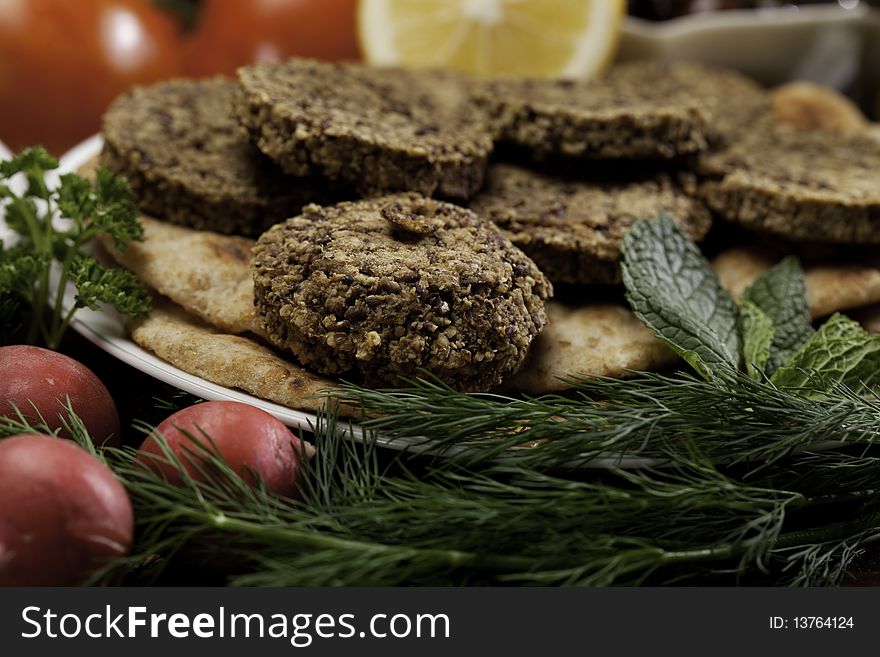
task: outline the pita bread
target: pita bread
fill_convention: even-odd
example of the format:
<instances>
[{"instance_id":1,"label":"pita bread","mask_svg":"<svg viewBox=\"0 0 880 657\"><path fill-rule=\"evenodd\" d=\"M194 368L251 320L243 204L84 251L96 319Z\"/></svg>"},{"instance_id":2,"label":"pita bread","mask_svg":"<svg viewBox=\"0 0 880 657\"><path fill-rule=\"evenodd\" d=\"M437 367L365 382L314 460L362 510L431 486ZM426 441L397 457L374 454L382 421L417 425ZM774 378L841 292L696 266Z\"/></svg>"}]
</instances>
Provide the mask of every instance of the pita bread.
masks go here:
<instances>
[{"instance_id":1,"label":"pita bread","mask_svg":"<svg viewBox=\"0 0 880 657\"><path fill-rule=\"evenodd\" d=\"M539 394L563 390L569 387L557 378L571 373L623 378L633 371L651 371L670 365L677 359L674 353L662 342L629 310L621 305L608 303L579 307L571 307L551 300L546 306L548 322L543 332L534 341L524 364L520 370L504 387L506 391Z\"/></svg>"},{"instance_id":2,"label":"pita bread","mask_svg":"<svg viewBox=\"0 0 880 657\"><path fill-rule=\"evenodd\" d=\"M848 264L806 263L805 268L805 280L811 315L816 318L826 316L833 313L880 302L880 267L864 264ZM771 252L757 248L734 248L720 254L714 259L713 266L723 286L737 299L758 276L778 262L779 257Z\"/></svg>"},{"instance_id":3,"label":"pita bread","mask_svg":"<svg viewBox=\"0 0 880 657\"><path fill-rule=\"evenodd\" d=\"M832 88L805 81L796 81L779 86L770 93L773 108L776 118L799 128L817 130L844 135L857 134L866 130L869 122L855 103Z\"/></svg>"},{"instance_id":4,"label":"pita bread","mask_svg":"<svg viewBox=\"0 0 880 657\"><path fill-rule=\"evenodd\" d=\"M115 258L144 281L202 320L226 333L261 333L253 307L253 291L249 265L251 240L189 229L144 217L145 241L131 244L126 252L112 251ZM574 374L624 377L629 371L656 370L676 361L671 351L622 304L604 303L574 307L552 301L547 304L548 326L533 344L524 366L504 387L506 391L539 394L563 390L567 386L556 377ZM880 270L861 265L807 267L807 287L814 316L880 301ZM757 249L733 249L720 255L714 263L724 286L737 296L761 273L774 264L778 257ZM221 375L212 374L214 366L176 357L175 366L215 382ZM215 330L214 338L200 347L206 359L209 348L226 349L228 345ZM299 368L256 342L248 342L287 367ZM163 358L158 331L148 347ZM179 337L167 323L161 326L170 333L166 338L173 346Z\"/></svg>"},{"instance_id":5,"label":"pita bread","mask_svg":"<svg viewBox=\"0 0 880 657\"><path fill-rule=\"evenodd\" d=\"M149 314L132 325L131 334L133 341L179 369L219 385L244 391L258 397L295 409L316 412L325 400L309 398L323 390L338 386L338 381L316 375L287 360L250 338L219 332L166 300L156 298ZM345 409L349 416L352 409Z\"/></svg>"},{"instance_id":6,"label":"pita bread","mask_svg":"<svg viewBox=\"0 0 880 657\"><path fill-rule=\"evenodd\" d=\"M250 332L263 336L262 328L256 318L253 302L253 286L249 268L254 240L182 227L141 214L138 219L144 231L143 240L129 242L125 250L116 249L111 239L102 239L102 246L117 263L132 272L142 282L209 324L235 334ZM84 163L78 170L79 175L93 180L100 160L97 156Z\"/></svg>"},{"instance_id":7,"label":"pita bread","mask_svg":"<svg viewBox=\"0 0 880 657\"><path fill-rule=\"evenodd\" d=\"M139 219L144 231L144 241L129 243L126 251L120 251L105 243L105 247L119 264L133 272L139 280L213 326L234 334L249 332L263 334L256 318L253 301L253 284L249 269L253 240L181 227L141 215Z\"/></svg>"}]
</instances>

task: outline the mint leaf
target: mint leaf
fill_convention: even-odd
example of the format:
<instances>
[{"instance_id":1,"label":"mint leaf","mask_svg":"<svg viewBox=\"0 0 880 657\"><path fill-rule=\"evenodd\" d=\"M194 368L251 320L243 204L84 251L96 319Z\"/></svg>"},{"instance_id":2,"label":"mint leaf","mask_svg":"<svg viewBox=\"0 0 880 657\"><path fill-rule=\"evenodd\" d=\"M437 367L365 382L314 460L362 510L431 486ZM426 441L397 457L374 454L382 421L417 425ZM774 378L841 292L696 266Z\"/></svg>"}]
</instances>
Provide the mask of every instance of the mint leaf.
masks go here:
<instances>
[{"instance_id":1,"label":"mint leaf","mask_svg":"<svg viewBox=\"0 0 880 657\"><path fill-rule=\"evenodd\" d=\"M812 388L819 392L827 390L835 383L844 383L857 390L864 384L872 388L880 382L880 335L871 335L856 322L840 314L835 314L772 376L771 381L781 388L799 389Z\"/></svg>"},{"instance_id":2,"label":"mint leaf","mask_svg":"<svg viewBox=\"0 0 880 657\"><path fill-rule=\"evenodd\" d=\"M771 354L771 346L774 340L774 326L772 320L755 304L747 299L743 299L740 308L742 325L743 353L748 375L755 380L759 380L763 372L767 371L767 364Z\"/></svg>"},{"instance_id":3,"label":"mint leaf","mask_svg":"<svg viewBox=\"0 0 880 657\"><path fill-rule=\"evenodd\" d=\"M770 321L773 328L772 341L769 346L769 353L764 370L771 375L797 351L814 333L809 312L803 271L797 259L790 256L762 274L742 295L741 302L748 301L755 305Z\"/></svg>"},{"instance_id":4,"label":"mint leaf","mask_svg":"<svg viewBox=\"0 0 880 657\"><path fill-rule=\"evenodd\" d=\"M738 368L741 351L737 305L727 291L723 289L714 271L689 236L681 231L670 216L664 215L657 219L637 221L624 239L622 270L627 299L636 315L680 355L706 380L724 371Z\"/></svg>"}]
</instances>

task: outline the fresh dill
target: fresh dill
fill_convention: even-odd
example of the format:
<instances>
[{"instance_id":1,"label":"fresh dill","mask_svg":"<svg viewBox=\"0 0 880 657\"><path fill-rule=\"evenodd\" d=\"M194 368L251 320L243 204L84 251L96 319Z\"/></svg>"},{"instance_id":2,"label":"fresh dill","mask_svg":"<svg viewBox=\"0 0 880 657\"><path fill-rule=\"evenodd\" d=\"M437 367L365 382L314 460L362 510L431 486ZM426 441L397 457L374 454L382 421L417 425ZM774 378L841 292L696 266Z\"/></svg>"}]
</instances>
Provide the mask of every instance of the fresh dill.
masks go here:
<instances>
[{"instance_id":1,"label":"fresh dill","mask_svg":"<svg viewBox=\"0 0 880 657\"><path fill-rule=\"evenodd\" d=\"M138 463L132 449L105 448L99 452L124 484L134 506L138 533L134 553L94 575L94 583L160 583L179 564L195 565L231 585L441 585L484 584L585 586L711 582L798 585L843 584L859 556L880 539L880 403L873 380L876 339L839 317L814 332L804 324L802 299L777 309L771 300L803 286L801 269L789 261L752 287L752 322L725 295L670 220L656 227L666 236L659 244L646 232L643 261L635 250L627 252L629 296L636 310L695 370L674 376L634 373L628 381L573 375L568 394L525 398L459 393L427 375L403 389L373 390L348 384L332 392L313 429L316 456L301 461L300 499L281 499L243 480L222 461L206 435L183 462L166 446L162 457L180 472L180 486ZM340 399L366 412L358 434L335 413ZM691 282L672 288L651 272L654 265L666 272L691 271ZM0 436L26 431L27 419L0 419ZM71 434L81 443L89 438L71 416ZM192 457L199 460L200 481L188 474ZM406 448L392 455L380 448L390 442ZM722 310L715 313L707 299L721 299ZM690 313L693 294L700 309Z\"/></svg>"}]
</instances>

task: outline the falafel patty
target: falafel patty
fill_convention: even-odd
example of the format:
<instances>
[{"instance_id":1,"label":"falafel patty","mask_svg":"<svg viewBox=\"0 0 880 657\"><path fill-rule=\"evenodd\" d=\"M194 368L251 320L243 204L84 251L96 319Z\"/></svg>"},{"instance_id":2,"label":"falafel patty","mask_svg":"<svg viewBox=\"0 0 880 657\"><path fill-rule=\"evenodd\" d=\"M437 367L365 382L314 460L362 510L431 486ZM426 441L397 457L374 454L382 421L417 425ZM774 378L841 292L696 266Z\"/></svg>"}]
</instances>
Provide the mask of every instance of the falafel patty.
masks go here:
<instances>
[{"instance_id":1,"label":"falafel patty","mask_svg":"<svg viewBox=\"0 0 880 657\"><path fill-rule=\"evenodd\" d=\"M451 72L372 68L351 64L344 65L293 58L283 63L267 62L240 69L239 76L242 92L238 109L240 120L250 131L257 146L293 176L315 173L350 184L364 195L404 190L465 200L480 188L493 144L491 132L469 103L469 79Z\"/></svg>"},{"instance_id":2,"label":"falafel patty","mask_svg":"<svg viewBox=\"0 0 880 657\"><path fill-rule=\"evenodd\" d=\"M752 229L806 242L823 242L841 244L880 244L880 180L877 175L880 165L880 143L860 135L848 136L800 129L778 122L772 117L756 124L728 148L701 160L702 172L710 178L701 185L700 192L710 208L726 219Z\"/></svg>"},{"instance_id":3,"label":"falafel patty","mask_svg":"<svg viewBox=\"0 0 880 657\"><path fill-rule=\"evenodd\" d=\"M511 241L533 259L545 275L554 283L603 284L620 282L619 260L624 236L635 221L644 218L648 219L667 213L673 216L679 225L696 240L703 239L711 226L711 214L703 203L686 193L682 184L695 187L693 176L682 174L677 183L669 174L656 174L627 181L598 179L584 180L553 177L509 164L496 164L489 169L487 188L469 204L478 215L495 222L510 237Z\"/></svg>"},{"instance_id":4,"label":"falafel patty","mask_svg":"<svg viewBox=\"0 0 880 657\"><path fill-rule=\"evenodd\" d=\"M302 364L323 374L342 375L357 371L369 386L394 386L426 369L457 390L487 391L518 369L530 344L546 323L544 303L553 288L534 263L494 226L465 208L413 194L400 194L326 207L310 205L301 214L269 229L256 243L252 265L256 308L272 344L292 351Z\"/></svg>"},{"instance_id":5,"label":"falafel patty","mask_svg":"<svg viewBox=\"0 0 880 657\"><path fill-rule=\"evenodd\" d=\"M231 234L258 235L271 225L298 213L308 202L327 202L332 200L324 185L312 180L296 180L288 177L251 143L247 132L239 125L232 112L232 101L238 86L230 80L215 78L206 80L177 80L134 89L118 98L105 113L103 129L105 141L100 160L102 165L127 178L132 187L138 207L146 213L188 227Z\"/></svg>"},{"instance_id":6,"label":"falafel patty","mask_svg":"<svg viewBox=\"0 0 880 657\"><path fill-rule=\"evenodd\" d=\"M735 72L690 64L637 61L616 65L599 78L588 80L501 79L490 81L474 92L475 101L483 110L501 141L526 150L539 161L551 157L598 159L647 159L668 160L698 154L750 121L754 115L771 111L767 94L754 82Z\"/></svg>"}]
</instances>

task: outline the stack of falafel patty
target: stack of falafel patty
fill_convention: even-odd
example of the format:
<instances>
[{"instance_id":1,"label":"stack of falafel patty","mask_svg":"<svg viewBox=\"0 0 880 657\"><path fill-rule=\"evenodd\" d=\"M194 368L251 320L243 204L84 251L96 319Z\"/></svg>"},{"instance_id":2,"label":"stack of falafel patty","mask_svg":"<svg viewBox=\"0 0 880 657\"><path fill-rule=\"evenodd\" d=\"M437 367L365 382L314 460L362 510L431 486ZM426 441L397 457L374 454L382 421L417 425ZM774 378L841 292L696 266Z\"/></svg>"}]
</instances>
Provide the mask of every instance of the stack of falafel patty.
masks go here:
<instances>
[{"instance_id":1,"label":"stack of falafel patty","mask_svg":"<svg viewBox=\"0 0 880 657\"><path fill-rule=\"evenodd\" d=\"M132 91L116 101L105 116L102 165L128 177L143 212L192 228L259 237L252 262L256 308L270 342L318 373L356 378L371 386L397 386L427 370L457 390L490 390L516 371L546 321L545 304L556 287L583 298L579 291L618 282L622 238L634 221L669 214L697 241L708 233L714 215L746 227L796 239L844 243L880 243L880 185L867 177L880 163L879 146L801 131L775 123L765 91L736 73L686 64L634 63L619 65L594 81L509 79L482 81L447 72L390 70L292 59L240 69L238 80L174 81Z\"/></svg>"}]
</instances>

